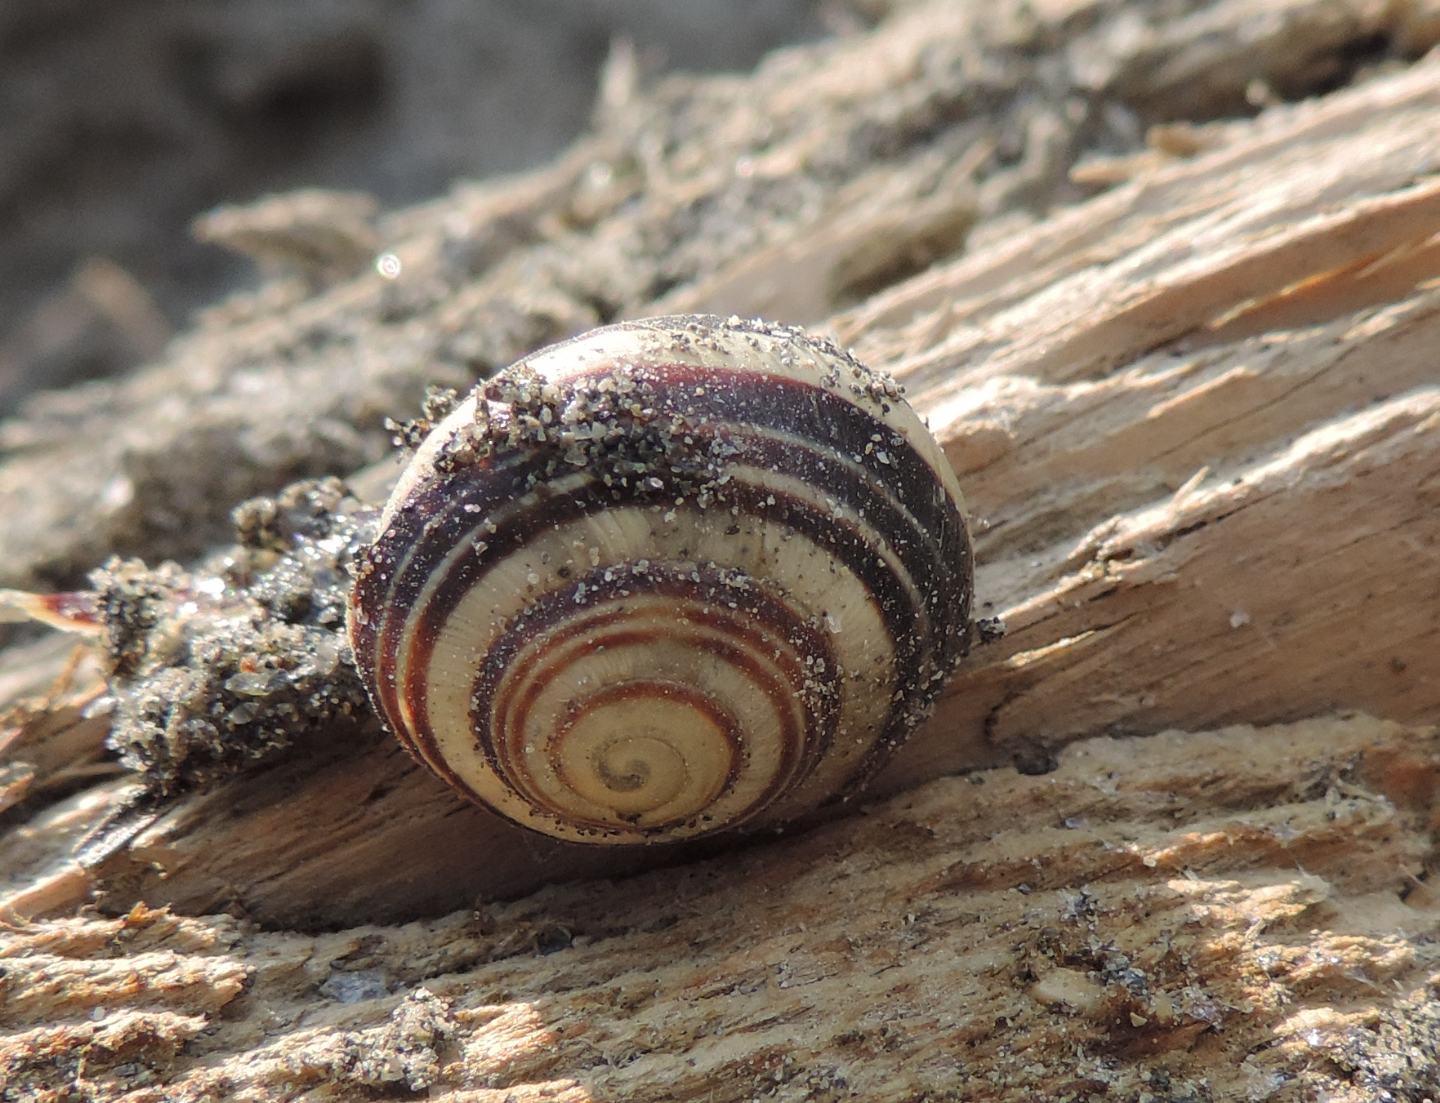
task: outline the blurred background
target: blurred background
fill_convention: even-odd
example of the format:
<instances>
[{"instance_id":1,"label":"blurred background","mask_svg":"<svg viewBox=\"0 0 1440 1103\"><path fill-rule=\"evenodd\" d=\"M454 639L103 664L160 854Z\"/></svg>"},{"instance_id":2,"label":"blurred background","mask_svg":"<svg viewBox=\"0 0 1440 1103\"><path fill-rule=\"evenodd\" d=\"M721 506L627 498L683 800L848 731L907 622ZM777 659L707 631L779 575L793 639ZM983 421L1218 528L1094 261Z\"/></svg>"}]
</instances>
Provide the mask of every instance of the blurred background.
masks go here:
<instances>
[{"instance_id":1,"label":"blurred background","mask_svg":"<svg viewBox=\"0 0 1440 1103\"><path fill-rule=\"evenodd\" d=\"M10 415L27 393L126 370L154 354L192 309L255 277L253 266L229 251L197 241L189 227L196 216L215 206L299 187L354 189L390 208L443 193L452 181L530 168L553 155L586 126L603 66L615 43L630 45L646 79L670 70L744 70L776 46L820 36L866 6L807 0L215 0L42 0L0 1L0 414Z\"/></svg>"}]
</instances>

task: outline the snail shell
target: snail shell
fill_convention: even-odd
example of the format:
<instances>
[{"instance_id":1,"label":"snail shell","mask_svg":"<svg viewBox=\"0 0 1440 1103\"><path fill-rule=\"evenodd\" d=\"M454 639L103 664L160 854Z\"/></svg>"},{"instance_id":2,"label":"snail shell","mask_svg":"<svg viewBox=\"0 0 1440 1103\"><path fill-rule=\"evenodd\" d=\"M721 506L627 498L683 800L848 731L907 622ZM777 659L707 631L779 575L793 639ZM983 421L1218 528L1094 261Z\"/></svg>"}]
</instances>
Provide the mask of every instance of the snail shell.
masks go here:
<instances>
[{"instance_id":1,"label":"snail shell","mask_svg":"<svg viewBox=\"0 0 1440 1103\"><path fill-rule=\"evenodd\" d=\"M379 712L410 751L461 794L538 832L565 839L616 844L681 839L732 827L782 823L862 784L917 723L968 643L972 557L959 489L941 451L889 377L871 372L831 343L766 323L679 316L609 326L540 351L482 384L427 436L396 487L357 572L348 621L356 661Z\"/></svg>"}]
</instances>

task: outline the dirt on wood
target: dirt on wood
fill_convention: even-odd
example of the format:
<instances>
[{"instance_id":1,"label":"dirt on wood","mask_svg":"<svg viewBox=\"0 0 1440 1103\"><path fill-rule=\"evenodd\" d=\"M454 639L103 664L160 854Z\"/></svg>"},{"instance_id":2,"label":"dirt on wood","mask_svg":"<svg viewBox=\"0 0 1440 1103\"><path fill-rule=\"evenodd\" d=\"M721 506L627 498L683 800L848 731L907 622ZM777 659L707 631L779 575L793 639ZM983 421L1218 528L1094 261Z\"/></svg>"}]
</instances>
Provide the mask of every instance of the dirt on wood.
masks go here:
<instances>
[{"instance_id":1,"label":"dirt on wood","mask_svg":"<svg viewBox=\"0 0 1440 1103\"><path fill-rule=\"evenodd\" d=\"M1312 0L956 4L902 0L853 6L875 25L769 58L746 76L613 85L592 132L548 168L391 211L314 189L215 216L206 231L268 266L258 290L219 303L131 378L35 397L0 432L1 586L76 586L112 555L141 557L103 575L165 609L127 638L171 663L186 692L140 685L125 654L19 633L0 654L0 908L0 1098L35 1099L693 1099L1418 1100L1440 1095L1434 874L1440 692L1440 58L1440 7ZM277 670L302 667L340 637L328 592L285 563L301 527L383 499L398 470L388 420L416 417L428 386L463 387L544 342L620 317L671 311L757 314L815 325L904 382L954 465L974 514L980 611L1005 622L952 681L931 719L863 795L785 837L612 851L542 841L454 798L389 739L359 701L331 713L237 659L267 648ZM206 757L165 736L235 692L253 706ZM186 603L216 579L215 602L246 629L186 655L205 619ZM314 692L341 700L318 665Z\"/></svg>"},{"instance_id":2,"label":"dirt on wood","mask_svg":"<svg viewBox=\"0 0 1440 1103\"><path fill-rule=\"evenodd\" d=\"M0 938L5 1033L0 1036L0 1073L13 1098L123 1099L131 1103L224 1098L350 1100L388 1091L442 1100L918 1100L922 1099L1419 1100L1440 1080L1440 1017L1435 1014L1440 903L1425 876L1436 816L1437 733L1355 717L1263 730L1247 728L1073 744L1050 775L1028 777L1009 768L936 781L809 834L659 874L550 889L512 904L485 904L437 920L316 935L261 931L241 917L185 918L137 905L121 918L81 917L13 927Z\"/></svg>"},{"instance_id":3,"label":"dirt on wood","mask_svg":"<svg viewBox=\"0 0 1440 1103\"><path fill-rule=\"evenodd\" d=\"M531 168L553 156L583 130L599 95L620 95L628 80L606 58L627 59L621 70L648 80L668 71L746 69L780 43L816 38L826 27L858 19L840 0L748 0L739 11L729 0L605 0L517 5L483 0L418 0L398 6L379 0L298 6L279 0L203 0L168 6L113 0L100 11L81 0L49 0L0 10L0 238L0 416L11 415L28 394L129 369L156 356L193 310L253 281L245 263L215 244L235 241L209 217L195 236L188 229L200 212L299 188L339 189L352 209L409 204L444 194L455 180Z\"/></svg>"}]
</instances>

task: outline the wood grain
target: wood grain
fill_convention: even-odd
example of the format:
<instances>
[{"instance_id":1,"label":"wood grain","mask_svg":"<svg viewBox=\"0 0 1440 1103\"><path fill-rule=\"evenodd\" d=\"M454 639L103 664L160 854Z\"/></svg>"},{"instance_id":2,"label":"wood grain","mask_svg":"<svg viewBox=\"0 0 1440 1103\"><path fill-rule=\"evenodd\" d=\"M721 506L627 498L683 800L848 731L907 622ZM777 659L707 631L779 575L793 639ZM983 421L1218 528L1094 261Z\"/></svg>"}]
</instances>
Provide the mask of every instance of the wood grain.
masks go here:
<instances>
[{"instance_id":1,"label":"wood grain","mask_svg":"<svg viewBox=\"0 0 1440 1103\"><path fill-rule=\"evenodd\" d=\"M315 291L275 282L218 307L132 380L42 398L0 429L0 583L71 579L109 552L186 556L221 539L234 500L307 473L344 473L375 500L394 478L381 419L413 409L424 382L460 384L544 341L610 318L667 310L741 310L818 324L902 378L944 445L975 513L981 602L1009 631L972 654L930 720L866 794L785 838L618 852L546 842L461 804L372 724L334 730L289 758L182 801L101 863L78 864L76 845L134 792L103 752L106 717L94 670L65 640L11 644L0 655L0 1088L25 1100L345 1100L409 1094L462 1103L539 1100L1404 1100L1440 1097L1437 861L1440 676L1440 63L1435 0L1237 0L1190 2L868 0L850 7L875 25L774 57L748 76L673 79L601 114L594 134L541 173L473 187L376 221L410 278L392 286L371 272Z\"/></svg>"},{"instance_id":2,"label":"wood grain","mask_svg":"<svg viewBox=\"0 0 1440 1103\"><path fill-rule=\"evenodd\" d=\"M95 1098L139 1103L214 1098L352 1100L380 1090L457 1103L608 1100L651 1101L1010 1099L1323 1099L1359 1103L1432 1091L1440 1079L1433 987L1440 982L1440 902L1425 876L1435 825L1440 733L1360 718L1071 744L1054 773L1030 777L1005 768L933 782L804 836L629 880L565 886L437 920L316 935L262 931L226 915L189 920L136 905L125 917L59 919L0 932L0 1080L34 1099L78 1083Z\"/></svg>"},{"instance_id":3,"label":"wood grain","mask_svg":"<svg viewBox=\"0 0 1440 1103\"><path fill-rule=\"evenodd\" d=\"M872 798L939 776L1009 761L1042 770L1062 744L1086 736L1298 719L1347 706L1404 722L1428 719L1440 704L1440 382L1432 351L1440 344L1440 131L1440 64L1431 62L1318 103L1229 128L1209 154L1165 167L1036 227L1022 241L941 266L834 322L870 362L894 366L947 449L975 514L981 611L1004 618L1006 638L978 650L948 688L934 716L871 786ZM374 730L345 732L297 760L192 801L155 826L104 872L114 902L138 899L201 911L234 904L264 922L315 925L435 914L479 897L507 897L559 878L619 873L695 855L695 846L618 852L547 842L455 801ZM1296 164L1326 165L1322 179L1297 175Z\"/></svg>"}]
</instances>

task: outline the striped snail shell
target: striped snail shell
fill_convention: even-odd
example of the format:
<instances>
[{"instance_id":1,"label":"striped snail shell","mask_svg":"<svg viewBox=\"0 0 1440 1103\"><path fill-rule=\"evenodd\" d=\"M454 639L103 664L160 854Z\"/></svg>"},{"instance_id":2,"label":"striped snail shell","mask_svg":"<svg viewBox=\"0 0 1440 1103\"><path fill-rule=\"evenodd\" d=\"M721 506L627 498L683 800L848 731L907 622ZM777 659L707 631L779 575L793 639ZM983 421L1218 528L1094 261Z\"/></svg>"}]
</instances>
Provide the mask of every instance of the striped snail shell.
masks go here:
<instances>
[{"instance_id":1,"label":"striped snail shell","mask_svg":"<svg viewBox=\"0 0 1440 1103\"><path fill-rule=\"evenodd\" d=\"M723 829L782 823L857 788L914 727L968 644L972 559L959 487L937 444L887 376L870 371L832 344L785 326L681 315L609 326L537 352L482 384L426 437L385 507L378 536L362 556L351 599L349 630L356 661L379 712L410 751L461 794L533 830L564 839L617 845L687 838Z\"/></svg>"}]
</instances>

